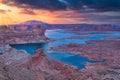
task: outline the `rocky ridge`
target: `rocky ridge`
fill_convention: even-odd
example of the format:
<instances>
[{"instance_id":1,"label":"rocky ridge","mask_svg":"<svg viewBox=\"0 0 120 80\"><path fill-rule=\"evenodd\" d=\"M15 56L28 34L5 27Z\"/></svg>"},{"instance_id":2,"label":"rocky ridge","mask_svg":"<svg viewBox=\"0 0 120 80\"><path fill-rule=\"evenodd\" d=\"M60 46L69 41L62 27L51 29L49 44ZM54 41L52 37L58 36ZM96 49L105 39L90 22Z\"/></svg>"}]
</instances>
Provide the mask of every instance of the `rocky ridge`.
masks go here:
<instances>
[{"instance_id":1,"label":"rocky ridge","mask_svg":"<svg viewBox=\"0 0 120 80\"><path fill-rule=\"evenodd\" d=\"M5 53L0 56L0 60L1 58L2 60L3 61L5 65L17 67L15 68L24 68L28 70L33 71L36 76L37 76L38 80L63 80L74 79L77 73L78 75L79 73L79 72L77 68L73 66L71 66L67 64L62 63L57 61L51 60L43 53L42 49L37 50L35 54L34 55L30 55L26 52L22 50L17 50L13 48L12 48L8 45L6 45L5 49ZM79 78L78 76L77 78Z\"/></svg>"}]
</instances>

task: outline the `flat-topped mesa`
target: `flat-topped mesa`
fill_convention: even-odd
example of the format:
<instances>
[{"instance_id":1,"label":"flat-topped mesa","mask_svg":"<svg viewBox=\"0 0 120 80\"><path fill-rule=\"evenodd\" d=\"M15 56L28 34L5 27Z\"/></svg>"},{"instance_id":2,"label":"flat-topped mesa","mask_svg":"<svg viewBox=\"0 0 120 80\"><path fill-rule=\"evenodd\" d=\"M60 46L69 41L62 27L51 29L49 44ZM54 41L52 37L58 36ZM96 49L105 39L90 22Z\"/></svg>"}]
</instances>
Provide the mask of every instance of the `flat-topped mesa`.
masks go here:
<instances>
[{"instance_id":1,"label":"flat-topped mesa","mask_svg":"<svg viewBox=\"0 0 120 80\"><path fill-rule=\"evenodd\" d=\"M33 27L30 25L15 25L13 26L8 26L10 27L4 26L0 27L0 45L3 44L14 44L29 43L42 43L47 41L45 40L47 40L49 39L45 37L44 32L45 34L45 29L41 29L43 28L39 25L38 25L34 27Z\"/></svg>"}]
</instances>

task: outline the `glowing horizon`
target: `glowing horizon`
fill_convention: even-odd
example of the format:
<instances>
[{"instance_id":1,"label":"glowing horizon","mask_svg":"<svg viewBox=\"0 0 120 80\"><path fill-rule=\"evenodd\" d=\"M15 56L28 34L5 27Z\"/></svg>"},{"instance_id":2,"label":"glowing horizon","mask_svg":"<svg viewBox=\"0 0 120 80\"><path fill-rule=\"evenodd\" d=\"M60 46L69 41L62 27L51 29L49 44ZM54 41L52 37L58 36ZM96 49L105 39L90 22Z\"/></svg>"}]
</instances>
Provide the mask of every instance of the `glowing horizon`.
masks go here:
<instances>
[{"instance_id":1,"label":"glowing horizon","mask_svg":"<svg viewBox=\"0 0 120 80\"><path fill-rule=\"evenodd\" d=\"M33 15L23 14L19 12L22 10L21 8L13 7L8 6L1 3L0 6L0 11L1 9L0 16L0 24L4 25L9 24L13 24L23 22L29 20L41 20L39 21L51 22L49 21L53 18L49 17L51 16L51 14L46 11L42 11L48 14L46 14L47 15L49 14L49 16L44 16L45 14L44 15L42 14L40 14L40 12L36 10L37 15L36 13L36 15Z\"/></svg>"},{"instance_id":2,"label":"glowing horizon","mask_svg":"<svg viewBox=\"0 0 120 80\"><path fill-rule=\"evenodd\" d=\"M56 0L55 4L54 1L51 0L51 2L54 4L48 4L46 3L46 5L42 5L42 2L44 3L48 1L50 0L45 0L45 2L43 1L39 1L37 4L38 0L34 0L34 2L34 4L30 4L33 2L33 0L29 1L23 0L6 0L4 1L0 0L0 23L1 25L14 24L19 23L30 20L36 20L52 24L73 24L84 23L97 24L101 23L106 24L106 23L110 24L115 23L120 23L119 20L120 22L120 10L118 8L119 5L114 5L114 7L111 7L109 4L109 2L104 3L105 6L106 4L106 8L104 10L102 7L98 7L103 3L100 3L100 5L96 5L96 2L92 2L93 6L92 8L90 5L90 3L84 4L78 0L74 2L78 7L75 6L72 2L66 1L66 3L63 2L65 1L60 0ZM72 5L67 5L70 4Z\"/></svg>"},{"instance_id":3,"label":"glowing horizon","mask_svg":"<svg viewBox=\"0 0 120 80\"><path fill-rule=\"evenodd\" d=\"M64 11L53 12L45 10L40 10L38 9L34 10L35 15L34 13L33 15L31 14L24 14L24 11L23 13L21 12L25 10L23 9L25 8L20 8L12 6L9 6L2 3L2 0L0 2L0 11L1 9L0 14L0 24L2 25L15 24L30 20L35 20L42 21L48 23L54 24L58 23L62 24L63 23L74 23L74 20L65 18L59 19L61 18L57 18L57 15L64 13L66 12ZM72 12L74 11L70 11L68 12Z\"/></svg>"}]
</instances>

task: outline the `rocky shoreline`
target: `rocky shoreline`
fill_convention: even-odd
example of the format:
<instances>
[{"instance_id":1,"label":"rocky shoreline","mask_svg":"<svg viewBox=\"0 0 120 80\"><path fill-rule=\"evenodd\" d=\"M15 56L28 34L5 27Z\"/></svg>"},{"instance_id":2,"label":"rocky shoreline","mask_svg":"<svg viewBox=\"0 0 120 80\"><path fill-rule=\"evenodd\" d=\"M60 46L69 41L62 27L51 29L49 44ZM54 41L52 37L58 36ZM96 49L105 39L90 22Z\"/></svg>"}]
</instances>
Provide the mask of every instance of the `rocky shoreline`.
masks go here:
<instances>
[{"instance_id":1,"label":"rocky shoreline","mask_svg":"<svg viewBox=\"0 0 120 80\"><path fill-rule=\"evenodd\" d=\"M6 45L6 50L4 54L0 56L0 58L4 63L7 66L13 66L17 68L21 68L21 69L23 68L31 71L35 73L33 74L36 75L38 79L38 80L66 80L75 78L76 74L79 74L79 72L77 68L73 66L56 61L52 60L51 60L45 55L44 54L42 50L42 49L37 50L35 54L34 55L30 55L24 51L20 50L15 50L17 49L12 48L8 45ZM30 80L28 79L19 79L22 80ZM37 80L37 79L33 79L36 80ZM15 80L17 80L16 78Z\"/></svg>"},{"instance_id":2,"label":"rocky shoreline","mask_svg":"<svg viewBox=\"0 0 120 80\"><path fill-rule=\"evenodd\" d=\"M120 49L119 51L120 47L120 39L106 39L102 40L98 40L100 41L96 40L87 41L86 44L73 44L63 45L55 47L51 47L50 49L55 51L59 51L68 52L70 53L84 56L94 60L98 60L102 58L105 59L105 55L108 56L113 54L116 55L116 54L119 55L120 53Z\"/></svg>"},{"instance_id":3,"label":"rocky shoreline","mask_svg":"<svg viewBox=\"0 0 120 80\"><path fill-rule=\"evenodd\" d=\"M37 50L35 54L34 55L30 55L24 51L20 51L12 48L8 45L6 47L6 53L2 55L0 55L0 62L3 62L0 65L5 66L6 66L15 72L9 72L9 70L8 69L7 73L12 74L18 76L17 79L11 75L10 76L8 79L5 78L8 78L5 76L4 78L6 79L2 79L3 77L3 75L1 71L0 74L0 79L5 80L9 80L12 78L12 79L17 80L104 80L108 79L118 80L120 79L119 75L120 67L119 65L107 66L100 63L94 64L86 63L86 68L79 70L75 67L67 64L62 63L57 61L51 60L43 53L42 49ZM17 75L21 75L23 74L25 77L22 78ZM22 69L25 74L22 73L20 72ZM0 66L3 70L4 72L4 69ZM28 77L25 76L28 75ZM13 67L12 69L10 68ZM20 57L17 57L18 56ZM14 71L15 70L17 71Z\"/></svg>"},{"instance_id":4,"label":"rocky shoreline","mask_svg":"<svg viewBox=\"0 0 120 80\"><path fill-rule=\"evenodd\" d=\"M5 80L66 80L75 78L75 75L78 74L79 74L79 72L76 67L56 61L50 59L45 55L44 54L42 49L37 50L33 55L31 55L24 50L18 50L14 48L11 47L10 44L21 44L26 43L24 44L31 43L43 43L49 41L49 40L44 34L44 30L39 26L32 30L28 31L19 31L21 32L15 31L13 28L12 30L9 28L5 27L1 28L1 31L4 31L0 33L0 63L2 63L0 67L0 69L4 71L3 72L10 73L8 74L9 76L7 77L2 74L2 71L1 70L0 73L0 79ZM9 70L6 71L2 66L5 66L12 69L14 71L13 68L15 68L16 72L9 72ZM24 69L24 71L22 71L26 74L23 74L19 71L20 68L20 70ZM18 74L23 76L19 76L16 74ZM28 76L29 77L25 77L27 74ZM15 74L16 77L13 76ZM13 75L11 75L9 74L13 74ZM17 78L16 78L17 76L19 77ZM16 70L17 68L18 70ZM21 77L23 78L20 78Z\"/></svg>"},{"instance_id":5,"label":"rocky shoreline","mask_svg":"<svg viewBox=\"0 0 120 80\"><path fill-rule=\"evenodd\" d=\"M86 72L84 76L86 76L86 73L89 73L92 77L88 79L81 79L84 80L119 80L120 78L120 76L118 74L120 73L119 68L120 70L120 39L106 39L97 41L94 40L86 42L86 44L73 44L63 45L55 47L51 47L50 49L56 51L60 51L67 52L72 54L81 55L88 58L92 60L105 60L105 62L99 63L87 63L84 65L86 65L85 69L79 70L85 72ZM116 72L116 69L118 69L118 72ZM100 72L102 74L97 74ZM115 76L112 75L114 74ZM104 73L104 77L103 75Z\"/></svg>"},{"instance_id":6,"label":"rocky shoreline","mask_svg":"<svg viewBox=\"0 0 120 80\"><path fill-rule=\"evenodd\" d=\"M120 80L120 56L120 39L109 39L97 41L89 41L85 44L75 44L63 45L55 47L52 47L51 50L54 50L68 52L72 54L74 54L81 55L93 60L98 60L105 59L106 61L102 63L88 63L84 64L87 66L85 68L80 70L76 67L68 64L63 63L58 61L52 60L49 58L44 54L42 49L39 49L32 55L23 50L18 50L11 47L10 44L35 43L40 43L47 42L49 39L45 37L44 32L39 28L37 28L32 31L28 32L27 31L23 32L16 32L7 30L7 32L3 33L0 34L0 80L2 79L3 80Z\"/></svg>"}]
</instances>

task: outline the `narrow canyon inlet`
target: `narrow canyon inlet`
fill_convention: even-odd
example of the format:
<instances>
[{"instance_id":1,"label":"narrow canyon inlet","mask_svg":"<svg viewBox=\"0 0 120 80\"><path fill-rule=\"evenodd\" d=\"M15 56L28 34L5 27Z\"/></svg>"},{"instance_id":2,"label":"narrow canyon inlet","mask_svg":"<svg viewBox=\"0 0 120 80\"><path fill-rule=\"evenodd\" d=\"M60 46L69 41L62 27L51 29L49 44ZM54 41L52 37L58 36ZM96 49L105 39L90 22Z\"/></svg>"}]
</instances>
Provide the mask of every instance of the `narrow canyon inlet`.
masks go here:
<instances>
[{"instance_id":1,"label":"narrow canyon inlet","mask_svg":"<svg viewBox=\"0 0 120 80\"><path fill-rule=\"evenodd\" d=\"M116 0L0 0L0 80L120 80L120 1Z\"/></svg>"}]
</instances>

